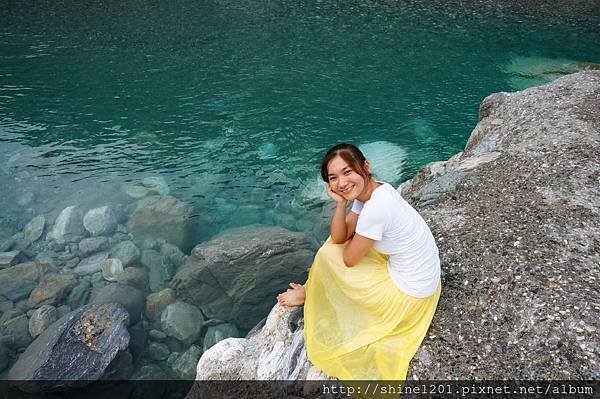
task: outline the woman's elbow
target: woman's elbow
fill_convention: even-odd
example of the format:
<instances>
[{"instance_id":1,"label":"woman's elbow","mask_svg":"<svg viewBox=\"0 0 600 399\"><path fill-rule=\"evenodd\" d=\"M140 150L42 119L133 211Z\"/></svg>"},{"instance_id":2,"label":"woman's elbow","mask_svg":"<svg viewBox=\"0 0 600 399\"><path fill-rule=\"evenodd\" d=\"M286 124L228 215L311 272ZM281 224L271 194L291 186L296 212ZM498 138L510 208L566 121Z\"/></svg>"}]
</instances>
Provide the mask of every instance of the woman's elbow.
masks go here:
<instances>
[{"instance_id":1,"label":"woman's elbow","mask_svg":"<svg viewBox=\"0 0 600 399\"><path fill-rule=\"evenodd\" d=\"M346 267L352 267L356 265L357 261L348 256L349 255L344 254L343 257L343 261Z\"/></svg>"}]
</instances>

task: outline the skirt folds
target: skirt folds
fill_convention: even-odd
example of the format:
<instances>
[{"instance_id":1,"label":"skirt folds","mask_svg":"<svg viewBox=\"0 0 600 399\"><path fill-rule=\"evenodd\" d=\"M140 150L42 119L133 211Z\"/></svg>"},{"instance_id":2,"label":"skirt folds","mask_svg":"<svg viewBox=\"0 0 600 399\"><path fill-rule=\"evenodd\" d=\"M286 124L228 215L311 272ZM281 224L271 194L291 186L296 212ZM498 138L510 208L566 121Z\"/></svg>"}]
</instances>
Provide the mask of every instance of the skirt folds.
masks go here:
<instances>
[{"instance_id":1,"label":"skirt folds","mask_svg":"<svg viewBox=\"0 0 600 399\"><path fill-rule=\"evenodd\" d=\"M441 283L432 297L422 298L412 297L399 289L392 280L387 269L387 257L373 249L355 266L349 268L344 265L342 255L345 244L333 244L330 239L317 252L306 283L306 299L304 307L304 336L308 359L318 368L328 375L343 380L405 380L409 364L426 334L436 309L441 289Z\"/></svg>"}]
</instances>

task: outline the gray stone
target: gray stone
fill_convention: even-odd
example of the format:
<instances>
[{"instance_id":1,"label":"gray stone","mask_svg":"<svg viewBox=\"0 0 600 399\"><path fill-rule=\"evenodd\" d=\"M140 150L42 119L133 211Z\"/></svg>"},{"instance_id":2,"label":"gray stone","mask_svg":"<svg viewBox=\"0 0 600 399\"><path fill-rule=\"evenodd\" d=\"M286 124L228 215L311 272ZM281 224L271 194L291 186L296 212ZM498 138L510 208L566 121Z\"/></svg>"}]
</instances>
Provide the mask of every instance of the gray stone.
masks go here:
<instances>
[{"instance_id":1,"label":"gray stone","mask_svg":"<svg viewBox=\"0 0 600 399\"><path fill-rule=\"evenodd\" d=\"M8 336L12 336L12 345L16 350L20 350L25 348L32 342L32 338L29 332L28 326L29 324L28 319L26 315L22 314L22 315L14 317L6 321L2 324L3 328L3 335Z\"/></svg>"},{"instance_id":2,"label":"gray stone","mask_svg":"<svg viewBox=\"0 0 600 399\"><path fill-rule=\"evenodd\" d=\"M175 292L171 288L167 288L158 292L148 295L146 299L145 309L145 313L149 320L153 320L169 305L176 301L176 297Z\"/></svg>"},{"instance_id":3,"label":"gray stone","mask_svg":"<svg viewBox=\"0 0 600 399\"><path fill-rule=\"evenodd\" d=\"M204 319L199 309L188 303L176 301L165 308L161 315L161 328L167 335L177 339L189 345L198 339Z\"/></svg>"},{"instance_id":4,"label":"gray stone","mask_svg":"<svg viewBox=\"0 0 600 399\"><path fill-rule=\"evenodd\" d=\"M75 206L69 206L62 211L57 218L51 231L47 235L47 240L52 240L59 244L76 241L83 236L85 230L83 224L81 211Z\"/></svg>"},{"instance_id":5,"label":"gray stone","mask_svg":"<svg viewBox=\"0 0 600 399\"><path fill-rule=\"evenodd\" d=\"M131 241L123 241L114 246L110 252L111 257L120 259L124 267L129 266L139 261L141 253L137 246Z\"/></svg>"},{"instance_id":6,"label":"gray stone","mask_svg":"<svg viewBox=\"0 0 600 399\"><path fill-rule=\"evenodd\" d=\"M173 365L173 370L181 379L186 380L194 380L196 373L196 366L202 354L202 349L195 345L191 345L188 350L187 350L177 358Z\"/></svg>"},{"instance_id":7,"label":"gray stone","mask_svg":"<svg viewBox=\"0 0 600 399\"><path fill-rule=\"evenodd\" d=\"M32 337L35 338L41 334L46 328L57 320L58 316L57 309L53 306L48 305L44 305L34 311L31 316L29 320L29 332Z\"/></svg>"},{"instance_id":8,"label":"gray stone","mask_svg":"<svg viewBox=\"0 0 600 399\"><path fill-rule=\"evenodd\" d=\"M67 305L61 305L56 308L57 310L57 319L59 319L63 317L72 311L73 308Z\"/></svg>"},{"instance_id":9,"label":"gray stone","mask_svg":"<svg viewBox=\"0 0 600 399\"><path fill-rule=\"evenodd\" d=\"M192 208L188 205L171 196L153 196L140 199L137 208L130 217L127 223L127 230L134 235L135 240L140 242L146 239L162 239L184 249L187 244L188 236L191 231L192 223Z\"/></svg>"},{"instance_id":10,"label":"gray stone","mask_svg":"<svg viewBox=\"0 0 600 399\"><path fill-rule=\"evenodd\" d=\"M0 241L0 252L5 252L9 251L13 247L15 243L15 239L13 238L10 238Z\"/></svg>"},{"instance_id":11,"label":"gray stone","mask_svg":"<svg viewBox=\"0 0 600 399\"><path fill-rule=\"evenodd\" d=\"M126 267L123 272L117 276L116 281L122 284L130 285L145 291L148 287L148 273L146 269L139 267Z\"/></svg>"},{"instance_id":12,"label":"gray stone","mask_svg":"<svg viewBox=\"0 0 600 399\"><path fill-rule=\"evenodd\" d=\"M176 270L183 264L185 260L185 256L181 250L176 246L172 244L168 243L163 243L160 247L160 253L167 258L169 262L173 265Z\"/></svg>"},{"instance_id":13,"label":"gray stone","mask_svg":"<svg viewBox=\"0 0 600 399\"><path fill-rule=\"evenodd\" d=\"M42 215L38 215L29 222L25 227L23 231L24 238L31 242L34 242L40 238L44 230L45 224L45 217Z\"/></svg>"},{"instance_id":14,"label":"gray stone","mask_svg":"<svg viewBox=\"0 0 600 399\"><path fill-rule=\"evenodd\" d=\"M45 392L56 388L67 389L74 386L81 386L98 379L103 375L106 368L118 352L127 348L129 337L126 326L128 317L127 312L119 304L103 304L83 307L68 314L51 325L31 344L9 371L8 378L14 381L18 388L26 392Z\"/></svg>"},{"instance_id":15,"label":"gray stone","mask_svg":"<svg viewBox=\"0 0 600 399\"><path fill-rule=\"evenodd\" d=\"M26 298L30 295L31 291L36 287L37 283L33 281L29 280L16 280L18 281L8 282L0 285L0 295L4 296L12 301L17 301L21 299Z\"/></svg>"},{"instance_id":16,"label":"gray stone","mask_svg":"<svg viewBox=\"0 0 600 399\"><path fill-rule=\"evenodd\" d=\"M77 281L75 275L68 273L62 274L52 273L45 276L31 293L27 302L28 306L32 308L45 304L55 304L59 302L68 295L72 288L76 285Z\"/></svg>"},{"instance_id":17,"label":"gray stone","mask_svg":"<svg viewBox=\"0 0 600 399\"><path fill-rule=\"evenodd\" d=\"M170 285L181 299L198 306L207 317L231 321L244 330L250 329L267 314L273 300L282 288L287 287L290 281L305 281L308 266L312 263L313 252L309 241L303 233L293 232L277 227L249 226L226 231L211 241L198 245L192 250L192 254L173 279Z\"/></svg>"},{"instance_id":18,"label":"gray stone","mask_svg":"<svg viewBox=\"0 0 600 399\"><path fill-rule=\"evenodd\" d=\"M110 258L101 262L100 267L101 265L102 274L104 278L108 281L115 282L119 280L119 278L124 272L123 266L120 260L115 258Z\"/></svg>"},{"instance_id":19,"label":"gray stone","mask_svg":"<svg viewBox=\"0 0 600 399\"><path fill-rule=\"evenodd\" d=\"M80 257L86 257L94 253L108 249L109 245L109 239L106 237L99 236L101 237L92 237L86 238L80 241L78 247L80 253Z\"/></svg>"},{"instance_id":20,"label":"gray stone","mask_svg":"<svg viewBox=\"0 0 600 399\"><path fill-rule=\"evenodd\" d=\"M0 286L7 283L25 280L37 281L41 276L47 273L50 268L50 264L39 260L36 261L19 264L6 269L0 270Z\"/></svg>"},{"instance_id":21,"label":"gray stone","mask_svg":"<svg viewBox=\"0 0 600 399\"><path fill-rule=\"evenodd\" d=\"M113 283L111 283L99 290L92 300L92 303L119 303L129 312L131 323L137 323L144 308L145 296L141 291L133 287L125 285Z\"/></svg>"},{"instance_id":22,"label":"gray stone","mask_svg":"<svg viewBox=\"0 0 600 399\"><path fill-rule=\"evenodd\" d=\"M236 326L230 323L218 324L220 325L212 326L208 327L207 331L204 337L203 346L204 352L208 351L207 350L218 342L224 339L232 337L236 338L240 337L240 333Z\"/></svg>"},{"instance_id":23,"label":"gray stone","mask_svg":"<svg viewBox=\"0 0 600 399\"><path fill-rule=\"evenodd\" d=\"M86 230L93 236L108 235L113 233L117 226L117 218L111 208L107 206L97 208L89 210L83 219L83 224Z\"/></svg>"},{"instance_id":24,"label":"gray stone","mask_svg":"<svg viewBox=\"0 0 600 399\"><path fill-rule=\"evenodd\" d=\"M12 251L0 253L0 269L5 268L7 268L16 264L18 257L21 252L22 251L16 250L18 251Z\"/></svg>"},{"instance_id":25,"label":"gray stone","mask_svg":"<svg viewBox=\"0 0 600 399\"><path fill-rule=\"evenodd\" d=\"M149 336L154 339L157 340L162 340L166 338L168 336L163 332L159 330L153 329L149 331Z\"/></svg>"},{"instance_id":26,"label":"gray stone","mask_svg":"<svg viewBox=\"0 0 600 399\"><path fill-rule=\"evenodd\" d=\"M151 342L147 349L148 355L152 359L160 361L167 359L170 353L168 346L162 343Z\"/></svg>"},{"instance_id":27,"label":"gray stone","mask_svg":"<svg viewBox=\"0 0 600 399\"><path fill-rule=\"evenodd\" d=\"M81 261L73 270L73 272L79 275L87 275L96 273L101 271L101 265L102 261L108 259L108 252L102 252L83 259Z\"/></svg>"},{"instance_id":28,"label":"gray stone","mask_svg":"<svg viewBox=\"0 0 600 399\"><path fill-rule=\"evenodd\" d=\"M151 291L156 292L162 290L173 277L174 273L174 267L168 259L155 250L147 249L142 251L141 263L149 269L149 284Z\"/></svg>"},{"instance_id":29,"label":"gray stone","mask_svg":"<svg viewBox=\"0 0 600 399\"><path fill-rule=\"evenodd\" d=\"M71 291L66 302L72 309L76 309L80 307L85 305L88 301L90 295L91 289L91 283L85 280L81 279L75 287Z\"/></svg>"}]
</instances>

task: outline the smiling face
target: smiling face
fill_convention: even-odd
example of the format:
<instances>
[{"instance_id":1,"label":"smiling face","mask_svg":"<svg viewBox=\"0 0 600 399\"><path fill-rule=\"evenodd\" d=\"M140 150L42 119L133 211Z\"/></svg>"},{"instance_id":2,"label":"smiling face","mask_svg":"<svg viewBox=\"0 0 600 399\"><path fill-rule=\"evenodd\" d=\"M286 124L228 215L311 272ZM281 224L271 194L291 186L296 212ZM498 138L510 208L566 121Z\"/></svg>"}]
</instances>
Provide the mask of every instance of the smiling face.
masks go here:
<instances>
[{"instance_id":1,"label":"smiling face","mask_svg":"<svg viewBox=\"0 0 600 399\"><path fill-rule=\"evenodd\" d=\"M340 195L348 201L353 200L360 196L367 190L367 185L368 181L365 177L358 173L341 157L337 154L327 165L327 170L328 182L334 192ZM366 172L370 173L370 165L365 161L364 167Z\"/></svg>"}]
</instances>

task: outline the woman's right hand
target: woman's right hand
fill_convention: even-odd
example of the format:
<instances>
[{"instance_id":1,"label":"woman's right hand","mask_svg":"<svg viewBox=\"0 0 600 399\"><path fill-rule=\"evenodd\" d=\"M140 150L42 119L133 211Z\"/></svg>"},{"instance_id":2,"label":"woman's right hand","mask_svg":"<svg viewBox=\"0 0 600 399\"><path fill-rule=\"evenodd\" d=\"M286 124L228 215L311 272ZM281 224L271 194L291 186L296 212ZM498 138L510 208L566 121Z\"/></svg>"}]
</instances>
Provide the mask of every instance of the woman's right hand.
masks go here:
<instances>
[{"instance_id":1,"label":"woman's right hand","mask_svg":"<svg viewBox=\"0 0 600 399\"><path fill-rule=\"evenodd\" d=\"M329 183L327 183L327 194L332 200L336 202L336 204L343 204L347 203L347 200L341 196L341 195L334 192L331 187Z\"/></svg>"}]
</instances>

